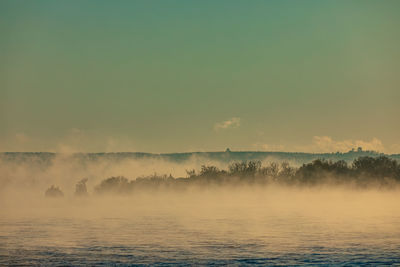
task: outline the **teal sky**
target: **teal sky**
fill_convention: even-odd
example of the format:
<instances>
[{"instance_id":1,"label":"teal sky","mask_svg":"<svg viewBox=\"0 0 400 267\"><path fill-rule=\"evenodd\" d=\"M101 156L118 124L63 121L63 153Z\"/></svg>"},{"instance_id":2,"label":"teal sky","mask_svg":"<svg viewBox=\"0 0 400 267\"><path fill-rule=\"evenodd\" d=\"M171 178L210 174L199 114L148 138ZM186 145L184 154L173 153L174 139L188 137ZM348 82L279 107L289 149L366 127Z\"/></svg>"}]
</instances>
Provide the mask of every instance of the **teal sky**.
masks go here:
<instances>
[{"instance_id":1,"label":"teal sky","mask_svg":"<svg viewBox=\"0 0 400 267\"><path fill-rule=\"evenodd\" d=\"M232 150L336 151L360 145L364 147L390 153L400 153L400 1L11 1L1 0L0 6L0 151L136 151L159 152L222 150L229 146Z\"/></svg>"}]
</instances>

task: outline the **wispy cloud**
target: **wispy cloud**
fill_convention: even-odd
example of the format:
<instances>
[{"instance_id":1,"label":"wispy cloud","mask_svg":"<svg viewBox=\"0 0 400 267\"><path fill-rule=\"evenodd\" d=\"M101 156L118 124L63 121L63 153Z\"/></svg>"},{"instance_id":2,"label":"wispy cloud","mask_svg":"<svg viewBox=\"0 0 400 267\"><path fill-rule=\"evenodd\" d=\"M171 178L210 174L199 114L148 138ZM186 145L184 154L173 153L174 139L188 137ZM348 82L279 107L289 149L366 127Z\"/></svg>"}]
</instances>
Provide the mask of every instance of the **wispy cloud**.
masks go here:
<instances>
[{"instance_id":1,"label":"wispy cloud","mask_svg":"<svg viewBox=\"0 0 400 267\"><path fill-rule=\"evenodd\" d=\"M387 152L387 153L400 154L400 144L392 144L390 148Z\"/></svg>"},{"instance_id":2,"label":"wispy cloud","mask_svg":"<svg viewBox=\"0 0 400 267\"><path fill-rule=\"evenodd\" d=\"M16 133L15 136L16 141L20 144L23 144L28 142L29 140L30 142L30 139L28 135L22 132L20 133Z\"/></svg>"},{"instance_id":3,"label":"wispy cloud","mask_svg":"<svg viewBox=\"0 0 400 267\"><path fill-rule=\"evenodd\" d=\"M238 128L240 125L240 118L238 117L232 117L231 119L224 121L215 123L214 128L215 131L218 131L223 129L234 128Z\"/></svg>"},{"instance_id":4,"label":"wispy cloud","mask_svg":"<svg viewBox=\"0 0 400 267\"><path fill-rule=\"evenodd\" d=\"M259 151L285 151L285 146L280 144L270 144L260 143L256 143L252 145L252 149Z\"/></svg>"},{"instance_id":5,"label":"wispy cloud","mask_svg":"<svg viewBox=\"0 0 400 267\"><path fill-rule=\"evenodd\" d=\"M268 144L260 142L256 143L252 145L253 149L267 151L278 151L301 152L321 153L342 152L347 152L353 149L356 149L360 147L364 150L368 150L380 152L391 153L395 153L400 151L400 146L396 144L392 145L390 149L386 149L381 140L375 137L370 140L350 139L340 140L336 140L329 136L314 136L311 143L303 145L285 146L281 144Z\"/></svg>"},{"instance_id":6,"label":"wispy cloud","mask_svg":"<svg viewBox=\"0 0 400 267\"><path fill-rule=\"evenodd\" d=\"M332 152L336 151L345 152L351 150L352 148L356 148L361 147L363 150L384 151L384 147L381 140L375 137L369 141L361 140L349 140L351 139L341 141L335 140L328 136L313 136L313 148L318 151L323 152Z\"/></svg>"}]
</instances>

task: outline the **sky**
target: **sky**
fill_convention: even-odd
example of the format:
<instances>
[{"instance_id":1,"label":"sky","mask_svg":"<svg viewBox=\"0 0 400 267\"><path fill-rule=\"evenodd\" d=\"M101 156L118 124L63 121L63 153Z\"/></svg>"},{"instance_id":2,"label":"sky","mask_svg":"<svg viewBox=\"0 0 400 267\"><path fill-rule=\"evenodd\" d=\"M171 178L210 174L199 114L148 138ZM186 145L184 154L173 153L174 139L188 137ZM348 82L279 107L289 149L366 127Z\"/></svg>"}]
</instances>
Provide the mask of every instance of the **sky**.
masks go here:
<instances>
[{"instance_id":1,"label":"sky","mask_svg":"<svg viewBox=\"0 0 400 267\"><path fill-rule=\"evenodd\" d=\"M135 151L160 153L198 151L244 150L326 152L347 151L355 146L387 153L400 153L400 1L166 1L23 1L1 0L0 6L0 151L106 152Z\"/></svg>"}]
</instances>

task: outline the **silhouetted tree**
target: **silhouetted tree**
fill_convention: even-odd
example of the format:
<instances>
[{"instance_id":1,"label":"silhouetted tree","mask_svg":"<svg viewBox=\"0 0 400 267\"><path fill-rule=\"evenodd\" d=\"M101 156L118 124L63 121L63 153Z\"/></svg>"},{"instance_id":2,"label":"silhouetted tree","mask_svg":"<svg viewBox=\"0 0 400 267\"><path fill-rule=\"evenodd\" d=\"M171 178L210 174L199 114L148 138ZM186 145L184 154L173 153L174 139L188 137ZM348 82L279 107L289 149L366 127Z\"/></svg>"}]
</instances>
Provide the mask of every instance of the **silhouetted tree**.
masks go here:
<instances>
[{"instance_id":1,"label":"silhouetted tree","mask_svg":"<svg viewBox=\"0 0 400 267\"><path fill-rule=\"evenodd\" d=\"M273 162L272 161L269 165L269 166L264 167L260 169L260 175L266 177L266 178L270 178L273 180L274 180L278 177L279 171L279 166L277 163Z\"/></svg>"},{"instance_id":2,"label":"silhouetted tree","mask_svg":"<svg viewBox=\"0 0 400 267\"><path fill-rule=\"evenodd\" d=\"M193 170L186 170L186 172L189 178L195 177L196 176L196 172L195 169L191 169Z\"/></svg>"},{"instance_id":3,"label":"silhouetted tree","mask_svg":"<svg viewBox=\"0 0 400 267\"><path fill-rule=\"evenodd\" d=\"M209 165L202 165L200 171L191 170L187 171L188 178L175 178L171 176L154 174L149 176L139 177L135 180L131 181L124 177L111 177L102 181L94 190L98 193L112 192L115 193L126 193L143 188L154 189L165 186L173 186L182 188L191 183L205 186L209 184L232 184L255 183L264 184L270 182L276 182L288 185L315 185L325 183L351 183L360 186L369 186L373 185L386 186L393 185L394 182L400 182L400 165L396 160L383 156L378 157L361 157L357 159L350 165L344 160L334 162L321 159L317 159L298 168L291 167L286 161L280 164L272 163L263 168L260 161L252 161L234 162L228 166L228 171L221 170L215 166ZM85 184L86 180L81 180L76 187L76 192L87 192Z\"/></svg>"},{"instance_id":4,"label":"silhouetted tree","mask_svg":"<svg viewBox=\"0 0 400 267\"><path fill-rule=\"evenodd\" d=\"M256 174L260 171L261 167L261 161L244 161L242 162L235 162L230 165L229 166L229 174L233 176L237 176L242 178L254 178Z\"/></svg>"},{"instance_id":5,"label":"silhouetted tree","mask_svg":"<svg viewBox=\"0 0 400 267\"><path fill-rule=\"evenodd\" d=\"M97 186L95 188L95 192L98 193L127 193L131 191L132 189L132 183L130 183L128 179L122 176L117 176L119 177L111 177L104 180Z\"/></svg>"},{"instance_id":6,"label":"silhouetted tree","mask_svg":"<svg viewBox=\"0 0 400 267\"><path fill-rule=\"evenodd\" d=\"M45 196L48 197L63 197L64 195L60 188L53 185L52 186L48 188L45 192Z\"/></svg>"},{"instance_id":7,"label":"silhouetted tree","mask_svg":"<svg viewBox=\"0 0 400 267\"><path fill-rule=\"evenodd\" d=\"M85 178L79 181L78 182L75 187L75 196L87 196L88 194L87 190L86 183L88 180L89 179Z\"/></svg>"},{"instance_id":8,"label":"silhouetted tree","mask_svg":"<svg viewBox=\"0 0 400 267\"><path fill-rule=\"evenodd\" d=\"M395 160L389 158L385 156L376 157L376 158L365 156L367 157L361 157L353 161L352 167L354 176L363 176L367 178L372 178L379 179L388 178L400 181L400 164Z\"/></svg>"}]
</instances>

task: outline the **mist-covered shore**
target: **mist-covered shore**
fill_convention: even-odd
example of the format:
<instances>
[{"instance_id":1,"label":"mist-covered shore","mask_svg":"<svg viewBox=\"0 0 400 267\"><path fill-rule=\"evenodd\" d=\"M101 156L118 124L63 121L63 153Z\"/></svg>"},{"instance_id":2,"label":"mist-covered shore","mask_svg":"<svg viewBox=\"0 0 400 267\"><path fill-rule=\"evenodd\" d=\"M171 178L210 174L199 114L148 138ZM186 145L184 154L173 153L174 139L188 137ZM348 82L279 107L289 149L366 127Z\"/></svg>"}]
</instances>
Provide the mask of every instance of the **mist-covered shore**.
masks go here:
<instances>
[{"instance_id":1,"label":"mist-covered shore","mask_svg":"<svg viewBox=\"0 0 400 267\"><path fill-rule=\"evenodd\" d=\"M372 157L385 156L394 159L400 160L400 154L387 154L374 151L365 151L360 148L351 150L347 152L323 153L291 152L277 152L255 151L232 151L228 148L226 151L206 152L188 152L166 153L129 152L110 152L88 153L70 153L38 152L0 152L0 160L15 162L23 161L29 161L46 164L50 163L60 156L67 157L84 162L89 162L107 160L115 162L126 160L144 159L153 160L160 160L183 163L195 159L206 159L213 161L228 163L234 161L243 161L273 159L277 161L286 161L301 164L310 162L317 159L323 159L336 161L341 160L350 162L357 158L367 156Z\"/></svg>"},{"instance_id":2,"label":"mist-covered shore","mask_svg":"<svg viewBox=\"0 0 400 267\"><path fill-rule=\"evenodd\" d=\"M399 246L400 234L398 227L400 210L399 202L400 166L398 160L382 155L358 157L351 161L318 159L300 164L295 161L287 161L269 157L259 160L244 160L220 161L203 157L192 157L184 162L150 158L95 159L83 160L80 156L56 154L49 160L40 160L40 156L0 160L1 185L0 190L0 265L112 265L129 266L133 264L150 265L251 265L295 265L328 263L334 265L361 264L400 264Z\"/></svg>"},{"instance_id":3,"label":"mist-covered shore","mask_svg":"<svg viewBox=\"0 0 400 267\"><path fill-rule=\"evenodd\" d=\"M36 191L43 195L57 197L68 195L83 196L105 194L130 194L141 191L185 190L189 187L239 186L268 186L272 185L305 187L326 186L343 186L355 188L395 189L399 187L400 181L400 165L396 155L387 155L380 153L358 149L343 153L319 154L272 152L233 152L229 150L222 152L186 153L168 154L132 153L89 153L85 154L25 153L0 153L0 182L2 192L29 191Z\"/></svg>"},{"instance_id":4,"label":"mist-covered shore","mask_svg":"<svg viewBox=\"0 0 400 267\"><path fill-rule=\"evenodd\" d=\"M226 186L266 186L270 185L306 187L325 186L344 186L355 188L396 189L400 184L400 164L396 161L385 156L375 157L361 157L356 159L350 164L344 161L315 160L295 168L286 162L271 162L265 166L259 161L250 161L234 162L228 165L227 169L220 169L213 165L202 165L200 170L186 170L187 177L175 177L170 174L160 175L156 173L131 179L123 176L115 176L104 179L94 187L94 194L131 194L139 191L184 190L191 186L205 187ZM84 178L75 185L75 196L88 196L86 185L88 179ZM52 186L45 192L49 196L63 196L62 191L57 187Z\"/></svg>"}]
</instances>

